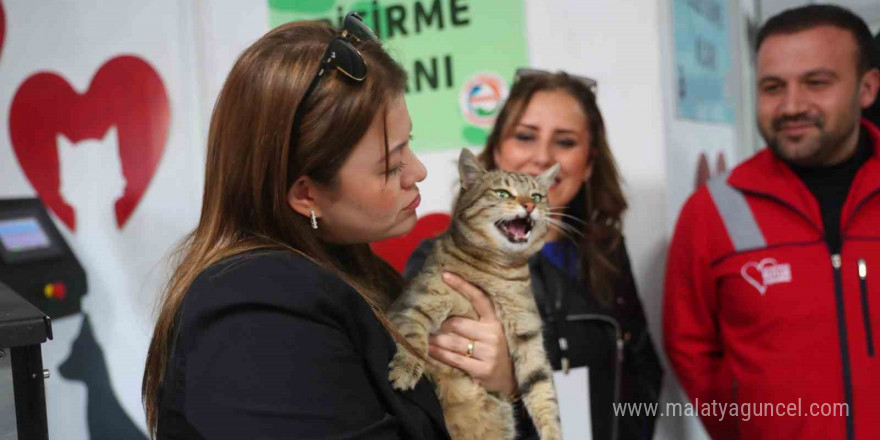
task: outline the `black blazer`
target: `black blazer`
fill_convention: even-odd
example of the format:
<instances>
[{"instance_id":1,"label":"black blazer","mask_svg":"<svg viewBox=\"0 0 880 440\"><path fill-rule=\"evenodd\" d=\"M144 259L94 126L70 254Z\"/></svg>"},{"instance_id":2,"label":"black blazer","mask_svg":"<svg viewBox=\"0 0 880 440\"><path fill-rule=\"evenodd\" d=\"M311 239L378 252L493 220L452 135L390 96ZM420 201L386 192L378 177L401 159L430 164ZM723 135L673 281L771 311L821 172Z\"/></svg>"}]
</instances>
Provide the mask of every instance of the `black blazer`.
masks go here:
<instances>
[{"instance_id":1,"label":"black blazer","mask_svg":"<svg viewBox=\"0 0 880 440\"><path fill-rule=\"evenodd\" d=\"M168 362L159 411L157 439L449 439L441 409L430 383L424 379L410 392L393 391L388 380L388 365L396 350L394 342L358 293L333 275L300 256L287 252L250 252L215 264L198 276L186 294L177 323L177 336Z\"/></svg>"}]
</instances>

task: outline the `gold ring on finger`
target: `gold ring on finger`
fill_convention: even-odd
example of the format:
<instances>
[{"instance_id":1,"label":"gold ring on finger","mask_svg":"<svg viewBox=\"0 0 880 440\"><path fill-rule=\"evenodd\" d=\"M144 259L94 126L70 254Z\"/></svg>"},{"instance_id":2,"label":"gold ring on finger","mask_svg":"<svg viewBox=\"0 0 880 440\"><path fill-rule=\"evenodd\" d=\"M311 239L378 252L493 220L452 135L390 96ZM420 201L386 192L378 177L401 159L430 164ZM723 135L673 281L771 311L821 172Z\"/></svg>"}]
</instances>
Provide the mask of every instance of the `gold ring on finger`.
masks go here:
<instances>
[{"instance_id":1,"label":"gold ring on finger","mask_svg":"<svg viewBox=\"0 0 880 440\"><path fill-rule=\"evenodd\" d=\"M466 353L467 358L471 358L473 355L474 348L475 342L474 340L469 340L468 343Z\"/></svg>"}]
</instances>

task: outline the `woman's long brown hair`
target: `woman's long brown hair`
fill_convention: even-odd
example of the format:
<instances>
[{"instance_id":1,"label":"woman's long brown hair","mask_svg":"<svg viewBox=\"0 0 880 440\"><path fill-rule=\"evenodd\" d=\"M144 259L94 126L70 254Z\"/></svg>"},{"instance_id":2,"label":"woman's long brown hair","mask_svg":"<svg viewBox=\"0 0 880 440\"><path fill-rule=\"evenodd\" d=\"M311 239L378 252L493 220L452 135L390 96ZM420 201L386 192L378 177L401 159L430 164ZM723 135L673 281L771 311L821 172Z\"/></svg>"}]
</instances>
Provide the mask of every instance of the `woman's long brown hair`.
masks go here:
<instances>
[{"instance_id":1,"label":"woman's long brown hair","mask_svg":"<svg viewBox=\"0 0 880 440\"><path fill-rule=\"evenodd\" d=\"M392 267L373 254L367 244L343 246L335 249L332 255L310 227L309 220L292 210L287 203L288 189L299 176L307 176L318 184L333 188L339 170L376 115L386 111L386 104L405 91L406 74L375 41L355 45L366 62L368 72L364 82L356 83L333 71L326 73L308 100L296 140L291 138L291 126L296 108L318 69L321 57L330 42L340 32L318 22L297 22L279 26L261 38L243 52L233 66L216 102L210 123L204 191L199 225L178 246L173 263L175 267L160 301L158 318L149 348L142 385L142 397L151 437L156 433L160 392L174 332L174 327L184 296L195 278L208 267L225 258L258 249L284 250L300 254L339 276L355 288L370 305L383 325L398 342L409 347L382 313L400 290L403 280Z\"/></svg>"},{"instance_id":2,"label":"woman's long brown hair","mask_svg":"<svg viewBox=\"0 0 880 440\"><path fill-rule=\"evenodd\" d=\"M615 255L621 242L622 216L628 205L622 191L619 171L607 140L604 121L597 104L594 92L583 82L563 72L554 73L532 74L521 77L513 85L508 98L501 110L486 145L479 158L486 169L495 169L494 153L499 149L502 142L512 136L531 99L536 92L562 90L575 98L585 113L590 142L590 160L593 165L592 175L565 210L566 214L573 216L580 220L573 222L565 217L566 222L582 231L583 235L578 246L581 264L581 280L589 284L592 295L603 304L610 305L614 297L614 282L621 269L617 267Z\"/></svg>"}]
</instances>

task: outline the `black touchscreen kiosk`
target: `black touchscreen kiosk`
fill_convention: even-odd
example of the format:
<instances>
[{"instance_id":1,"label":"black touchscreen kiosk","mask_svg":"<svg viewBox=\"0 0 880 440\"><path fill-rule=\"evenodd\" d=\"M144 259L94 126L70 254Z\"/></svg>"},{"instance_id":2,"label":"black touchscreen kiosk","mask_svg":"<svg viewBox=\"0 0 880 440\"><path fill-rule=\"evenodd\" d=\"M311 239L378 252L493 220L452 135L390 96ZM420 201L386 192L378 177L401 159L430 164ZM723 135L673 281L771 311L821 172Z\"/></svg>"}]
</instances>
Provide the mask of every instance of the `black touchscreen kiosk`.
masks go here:
<instances>
[{"instance_id":1,"label":"black touchscreen kiosk","mask_svg":"<svg viewBox=\"0 0 880 440\"><path fill-rule=\"evenodd\" d=\"M86 277L83 269L49 216L45 208L38 198L29 199L0 199L0 281L6 284L28 301L53 319L71 315L80 311L82 296L87 292Z\"/></svg>"}]
</instances>

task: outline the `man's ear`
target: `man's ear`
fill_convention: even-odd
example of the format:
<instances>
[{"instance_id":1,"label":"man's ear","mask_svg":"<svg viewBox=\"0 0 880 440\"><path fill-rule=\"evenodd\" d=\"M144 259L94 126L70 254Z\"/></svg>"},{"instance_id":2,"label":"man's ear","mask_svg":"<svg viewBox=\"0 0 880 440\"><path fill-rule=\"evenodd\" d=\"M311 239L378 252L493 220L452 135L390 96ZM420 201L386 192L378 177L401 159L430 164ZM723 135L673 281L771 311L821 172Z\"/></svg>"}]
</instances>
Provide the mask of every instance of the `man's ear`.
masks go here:
<instances>
[{"instance_id":1,"label":"man's ear","mask_svg":"<svg viewBox=\"0 0 880 440\"><path fill-rule=\"evenodd\" d=\"M880 89L880 69L874 68L864 74L861 81L860 95L859 96L862 109L865 109L871 106L874 101L878 96L878 89Z\"/></svg>"},{"instance_id":2,"label":"man's ear","mask_svg":"<svg viewBox=\"0 0 880 440\"><path fill-rule=\"evenodd\" d=\"M315 198L317 190L315 183L306 176L300 176L288 190L287 197L288 205L296 212L306 217L310 217L312 209L318 217L322 216L318 208Z\"/></svg>"}]
</instances>

